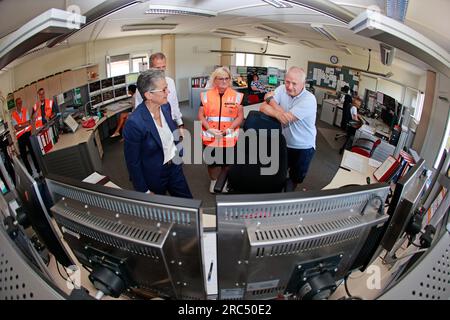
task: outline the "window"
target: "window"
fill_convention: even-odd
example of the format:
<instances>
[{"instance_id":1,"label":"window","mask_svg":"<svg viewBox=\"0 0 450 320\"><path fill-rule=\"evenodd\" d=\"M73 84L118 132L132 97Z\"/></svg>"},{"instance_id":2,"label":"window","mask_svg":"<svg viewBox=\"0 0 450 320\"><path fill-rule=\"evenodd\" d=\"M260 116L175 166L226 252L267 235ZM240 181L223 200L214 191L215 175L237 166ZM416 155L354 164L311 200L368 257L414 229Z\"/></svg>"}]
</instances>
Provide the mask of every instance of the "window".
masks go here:
<instances>
[{"instance_id":1,"label":"window","mask_svg":"<svg viewBox=\"0 0 450 320\"><path fill-rule=\"evenodd\" d=\"M148 69L148 57L146 56L136 56L131 59L132 67L132 71L130 72L141 72Z\"/></svg>"},{"instance_id":2,"label":"window","mask_svg":"<svg viewBox=\"0 0 450 320\"><path fill-rule=\"evenodd\" d=\"M107 77L112 77L116 76L130 73L130 55L128 54L122 54L124 55L108 56L106 57L107 65Z\"/></svg>"},{"instance_id":3,"label":"window","mask_svg":"<svg viewBox=\"0 0 450 320\"><path fill-rule=\"evenodd\" d=\"M236 55L236 66L254 66L255 56L254 54L250 54L238 53Z\"/></svg>"},{"instance_id":4,"label":"window","mask_svg":"<svg viewBox=\"0 0 450 320\"><path fill-rule=\"evenodd\" d=\"M140 72L148 69L149 63L148 59L148 54L144 53L132 55L130 54L125 54L113 56L106 56L107 70L107 76L112 77L136 72Z\"/></svg>"}]
</instances>

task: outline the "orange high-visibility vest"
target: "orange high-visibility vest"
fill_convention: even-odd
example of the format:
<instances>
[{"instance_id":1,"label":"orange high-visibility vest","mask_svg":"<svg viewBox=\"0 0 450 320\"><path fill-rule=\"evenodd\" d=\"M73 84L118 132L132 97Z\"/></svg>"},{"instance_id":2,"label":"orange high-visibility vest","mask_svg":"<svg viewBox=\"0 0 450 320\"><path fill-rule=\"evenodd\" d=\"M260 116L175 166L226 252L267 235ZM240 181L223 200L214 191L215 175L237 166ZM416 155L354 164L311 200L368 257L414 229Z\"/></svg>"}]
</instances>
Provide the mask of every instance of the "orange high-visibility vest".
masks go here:
<instances>
[{"instance_id":1,"label":"orange high-visibility vest","mask_svg":"<svg viewBox=\"0 0 450 320\"><path fill-rule=\"evenodd\" d=\"M22 108L21 116L16 110L14 111L13 111L11 115L17 123L19 125L20 125L24 124L27 120L27 110L26 108ZM28 126L20 130L17 130L16 132L16 136L18 140L25 132L31 132L31 125Z\"/></svg>"},{"instance_id":2,"label":"orange high-visibility vest","mask_svg":"<svg viewBox=\"0 0 450 320\"><path fill-rule=\"evenodd\" d=\"M204 111L204 115L210 128L218 129L224 131L229 129L234 120L238 117L238 107L241 103L244 95L228 87L221 98L220 96L217 87L206 92L201 92L201 100ZM202 141L204 145L216 147L234 147L238 138L239 128L238 126L231 132L222 137L217 139L202 126Z\"/></svg>"},{"instance_id":3,"label":"orange high-visibility vest","mask_svg":"<svg viewBox=\"0 0 450 320\"><path fill-rule=\"evenodd\" d=\"M43 126L41 111L41 101L37 101L33 107L33 109L36 114L37 111L37 115L35 125L36 129L37 129ZM53 100L45 99L45 116L48 120L49 119L51 118L53 114L53 109L52 111L53 105Z\"/></svg>"}]
</instances>

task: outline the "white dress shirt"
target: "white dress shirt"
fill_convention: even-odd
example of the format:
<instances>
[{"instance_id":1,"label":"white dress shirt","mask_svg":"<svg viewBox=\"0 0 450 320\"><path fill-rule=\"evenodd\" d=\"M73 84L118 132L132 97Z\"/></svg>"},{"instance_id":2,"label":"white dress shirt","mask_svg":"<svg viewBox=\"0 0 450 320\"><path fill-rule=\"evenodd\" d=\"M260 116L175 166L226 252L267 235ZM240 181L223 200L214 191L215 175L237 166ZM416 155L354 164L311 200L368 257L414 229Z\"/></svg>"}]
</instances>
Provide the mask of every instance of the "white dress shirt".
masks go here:
<instances>
[{"instance_id":1,"label":"white dress shirt","mask_svg":"<svg viewBox=\"0 0 450 320\"><path fill-rule=\"evenodd\" d=\"M169 93L167 98L169 103L171 107L171 112L172 118L176 123L179 126L183 124L182 118L182 114L179 107L179 104L176 92L176 89L174 80L169 77L165 77L168 87ZM136 93L137 92L135 100L135 106L137 107L143 100L141 95L137 89Z\"/></svg>"},{"instance_id":2,"label":"white dress shirt","mask_svg":"<svg viewBox=\"0 0 450 320\"><path fill-rule=\"evenodd\" d=\"M169 127L163 113L161 109L160 110L160 117L162 125L162 127L160 127L153 117L155 116L151 113L152 116L159 134L162 144L163 148L164 158L163 164L165 164L175 156L177 150L174 142L174 138L172 132Z\"/></svg>"}]
</instances>

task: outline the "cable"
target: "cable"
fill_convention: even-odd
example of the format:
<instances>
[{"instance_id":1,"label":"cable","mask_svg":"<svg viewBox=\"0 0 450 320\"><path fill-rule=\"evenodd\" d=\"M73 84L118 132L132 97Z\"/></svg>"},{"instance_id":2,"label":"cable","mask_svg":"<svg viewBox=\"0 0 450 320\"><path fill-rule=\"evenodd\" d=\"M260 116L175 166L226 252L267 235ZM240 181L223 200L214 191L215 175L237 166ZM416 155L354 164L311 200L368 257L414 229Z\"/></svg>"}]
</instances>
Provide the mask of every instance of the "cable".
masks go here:
<instances>
[{"instance_id":1,"label":"cable","mask_svg":"<svg viewBox=\"0 0 450 320\"><path fill-rule=\"evenodd\" d=\"M370 68L371 58L371 50L369 47L368 51L369 49L369 58L367 70L368 72Z\"/></svg>"},{"instance_id":2,"label":"cable","mask_svg":"<svg viewBox=\"0 0 450 320\"><path fill-rule=\"evenodd\" d=\"M61 277L62 278L66 281L68 281L68 278L65 278L62 274L60 270L58 261L55 259L55 262L57 269L58 272ZM70 280L70 277L69 278Z\"/></svg>"},{"instance_id":3,"label":"cable","mask_svg":"<svg viewBox=\"0 0 450 320\"><path fill-rule=\"evenodd\" d=\"M344 287L347 295L348 297L344 299L347 300L364 300L361 298L356 296L352 296L350 292L349 291L347 281L350 275L350 273L348 273L344 278Z\"/></svg>"}]
</instances>

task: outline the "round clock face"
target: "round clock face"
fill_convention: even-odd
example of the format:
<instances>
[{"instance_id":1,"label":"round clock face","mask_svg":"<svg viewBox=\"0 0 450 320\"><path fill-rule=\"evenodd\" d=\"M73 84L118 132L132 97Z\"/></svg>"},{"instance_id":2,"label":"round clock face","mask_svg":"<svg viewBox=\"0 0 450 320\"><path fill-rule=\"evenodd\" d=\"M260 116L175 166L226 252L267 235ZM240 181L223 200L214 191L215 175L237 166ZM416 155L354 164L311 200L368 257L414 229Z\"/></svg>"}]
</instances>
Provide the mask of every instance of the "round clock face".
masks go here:
<instances>
[{"instance_id":1,"label":"round clock face","mask_svg":"<svg viewBox=\"0 0 450 320\"><path fill-rule=\"evenodd\" d=\"M330 62L334 64L338 63L338 57L333 55L333 56L330 57Z\"/></svg>"}]
</instances>

